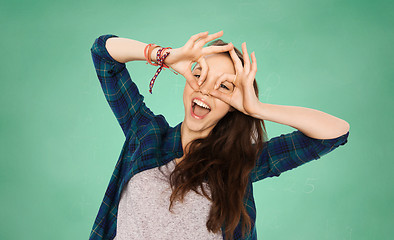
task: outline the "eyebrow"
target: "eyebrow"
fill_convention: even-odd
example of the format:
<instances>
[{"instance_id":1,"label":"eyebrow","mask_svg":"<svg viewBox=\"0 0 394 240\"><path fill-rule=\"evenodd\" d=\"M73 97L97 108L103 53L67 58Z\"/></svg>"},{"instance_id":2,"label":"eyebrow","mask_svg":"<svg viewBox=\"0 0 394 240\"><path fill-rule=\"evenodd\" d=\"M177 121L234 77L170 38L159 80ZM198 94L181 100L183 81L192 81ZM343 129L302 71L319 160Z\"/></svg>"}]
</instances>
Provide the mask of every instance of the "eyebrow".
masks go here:
<instances>
[{"instance_id":1,"label":"eyebrow","mask_svg":"<svg viewBox=\"0 0 394 240\"><path fill-rule=\"evenodd\" d=\"M194 67L194 69L198 69L202 70L201 66L196 66L198 67Z\"/></svg>"}]
</instances>

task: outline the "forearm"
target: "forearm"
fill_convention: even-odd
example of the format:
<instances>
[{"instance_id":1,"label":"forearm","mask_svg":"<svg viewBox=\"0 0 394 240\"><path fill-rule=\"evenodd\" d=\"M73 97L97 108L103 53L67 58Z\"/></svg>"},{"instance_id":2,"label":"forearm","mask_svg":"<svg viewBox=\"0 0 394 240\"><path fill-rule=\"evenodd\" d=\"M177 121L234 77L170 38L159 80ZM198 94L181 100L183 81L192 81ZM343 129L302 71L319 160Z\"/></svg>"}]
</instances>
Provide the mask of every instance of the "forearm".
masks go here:
<instances>
[{"instance_id":1,"label":"forearm","mask_svg":"<svg viewBox=\"0 0 394 240\"><path fill-rule=\"evenodd\" d=\"M259 102L259 106L254 116L254 117L290 126L299 130L309 137L320 139L329 139L338 137L348 132L350 127L346 121L318 110L303 107L293 106L278 105Z\"/></svg>"},{"instance_id":2,"label":"forearm","mask_svg":"<svg viewBox=\"0 0 394 240\"><path fill-rule=\"evenodd\" d=\"M136 40L124 38L116 37L112 37L107 40L105 46L109 54L117 61L123 63L136 60L145 61L144 50L147 44ZM151 60L157 64L156 55L159 48L154 48L151 54Z\"/></svg>"}]
</instances>

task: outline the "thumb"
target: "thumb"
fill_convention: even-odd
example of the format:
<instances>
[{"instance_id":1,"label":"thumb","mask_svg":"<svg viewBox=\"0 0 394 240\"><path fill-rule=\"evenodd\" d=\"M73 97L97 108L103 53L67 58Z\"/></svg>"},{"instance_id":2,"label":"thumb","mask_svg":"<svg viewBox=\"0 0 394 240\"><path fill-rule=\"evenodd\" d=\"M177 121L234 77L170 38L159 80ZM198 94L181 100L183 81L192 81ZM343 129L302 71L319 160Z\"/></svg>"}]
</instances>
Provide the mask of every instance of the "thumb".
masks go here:
<instances>
[{"instance_id":1,"label":"thumb","mask_svg":"<svg viewBox=\"0 0 394 240\"><path fill-rule=\"evenodd\" d=\"M209 92L212 96L221 100L225 102L230 105L231 100L231 96L229 96L229 95L222 92L218 90L215 89Z\"/></svg>"},{"instance_id":2,"label":"thumb","mask_svg":"<svg viewBox=\"0 0 394 240\"><path fill-rule=\"evenodd\" d=\"M184 76L188 84L189 84L196 92L199 88L198 84L194 76L193 75L190 70L184 73Z\"/></svg>"}]
</instances>

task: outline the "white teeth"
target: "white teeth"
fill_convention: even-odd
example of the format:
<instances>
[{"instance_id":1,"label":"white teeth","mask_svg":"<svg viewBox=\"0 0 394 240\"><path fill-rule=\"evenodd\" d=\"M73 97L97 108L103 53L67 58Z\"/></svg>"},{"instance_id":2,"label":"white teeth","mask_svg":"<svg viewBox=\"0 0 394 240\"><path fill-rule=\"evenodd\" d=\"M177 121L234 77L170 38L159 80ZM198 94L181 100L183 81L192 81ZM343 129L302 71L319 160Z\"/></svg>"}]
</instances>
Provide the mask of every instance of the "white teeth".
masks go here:
<instances>
[{"instance_id":1,"label":"white teeth","mask_svg":"<svg viewBox=\"0 0 394 240\"><path fill-rule=\"evenodd\" d=\"M209 106L202 102L196 99L194 99L193 102L200 106L205 108L210 109Z\"/></svg>"}]
</instances>

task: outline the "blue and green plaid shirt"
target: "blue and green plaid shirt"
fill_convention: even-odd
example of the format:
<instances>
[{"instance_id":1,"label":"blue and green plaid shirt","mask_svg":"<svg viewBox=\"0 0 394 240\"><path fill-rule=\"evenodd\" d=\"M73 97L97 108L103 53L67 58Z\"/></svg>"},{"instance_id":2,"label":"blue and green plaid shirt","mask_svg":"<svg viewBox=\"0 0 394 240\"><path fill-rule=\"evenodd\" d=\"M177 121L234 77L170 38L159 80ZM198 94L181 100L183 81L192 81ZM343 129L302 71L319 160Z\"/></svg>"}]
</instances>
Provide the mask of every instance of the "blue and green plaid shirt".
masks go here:
<instances>
[{"instance_id":1,"label":"blue and green plaid shirt","mask_svg":"<svg viewBox=\"0 0 394 240\"><path fill-rule=\"evenodd\" d=\"M174 159L183 156L180 127L182 122L171 128L163 115L156 115L144 104L144 97L140 94L136 85L131 79L125 63L118 62L111 57L105 47L105 43L108 38L119 36L108 34L99 37L95 40L91 48L92 57L97 75L106 99L122 129L126 139L112 175L90 235L89 240L108 239L113 239L116 234L118 205L122 189L132 176L140 172L163 165ZM347 142L349 132L339 137L332 139L315 139L307 136L298 130L291 133L278 136L269 140L259 156L255 167L250 174L250 179L244 202L252 222L252 230L247 238L242 238L240 221L234 233L234 239L258 239L255 225L256 215L256 209L254 200L252 183L268 177L278 177L281 173L297 167L312 160L317 159ZM222 227L223 239L225 238L224 227Z\"/></svg>"}]
</instances>

